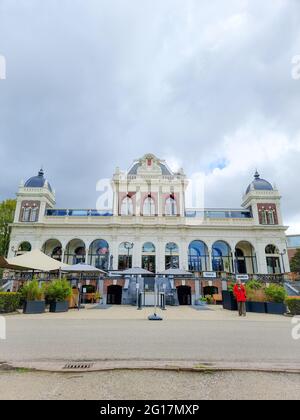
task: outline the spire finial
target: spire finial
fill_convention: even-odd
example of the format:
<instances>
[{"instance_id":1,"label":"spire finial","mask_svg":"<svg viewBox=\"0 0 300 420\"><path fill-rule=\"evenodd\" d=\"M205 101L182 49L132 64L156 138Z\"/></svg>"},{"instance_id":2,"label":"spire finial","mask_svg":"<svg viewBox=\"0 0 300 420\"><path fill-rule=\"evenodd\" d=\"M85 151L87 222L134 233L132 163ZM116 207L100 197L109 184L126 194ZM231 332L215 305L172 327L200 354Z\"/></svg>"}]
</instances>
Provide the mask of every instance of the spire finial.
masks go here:
<instances>
[{"instance_id":1,"label":"spire finial","mask_svg":"<svg viewBox=\"0 0 300 420\"><path fill-rule=\"evenodd\" d=\"M43 165L42 164L41 168L38 173L38 176L43 177L44 175Z\"/></svg>"},{"instance_id":2,"label":"spire finial","mask_svg":"<svg viewBox=\"0 0 300 420\"><path fill-rule=\"evenodd\" d=\"M259 179L260 177L260 175L257 169L256 170L254 177L255 179Z\"/></svg>"}]
</instances>

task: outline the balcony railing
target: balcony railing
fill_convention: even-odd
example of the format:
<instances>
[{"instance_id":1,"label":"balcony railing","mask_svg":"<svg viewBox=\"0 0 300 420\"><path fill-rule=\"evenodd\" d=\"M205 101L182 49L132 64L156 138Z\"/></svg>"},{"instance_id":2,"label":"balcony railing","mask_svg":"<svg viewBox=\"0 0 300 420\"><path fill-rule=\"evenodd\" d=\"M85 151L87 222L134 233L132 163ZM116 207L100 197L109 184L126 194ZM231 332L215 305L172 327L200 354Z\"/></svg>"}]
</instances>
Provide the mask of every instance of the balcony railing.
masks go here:
<instances>
[{"instance_id":1,"label":"balcony railing","mask_svg":"<svg viewBox=\"0 0 300 420\"><path fill-rule=\"evenodd\" d=\"M205 210L189 209L185 211L185 216L189 218L193 218L216 219L252 219L253 217L251 211L247 210L217 210L211 209Z\"/></svg>"},{"instance_id":2,"label":"balcony railing","mask_svg":"<svg viewBox=\"0 0 300 420\"><path fill-rule=\"evenodd\" d=\"M51 217L108 217L113 216L113 212L110 210L100 210L100 211L93 209L47 209L45 215Z\"/></svg>"}]
</instances>

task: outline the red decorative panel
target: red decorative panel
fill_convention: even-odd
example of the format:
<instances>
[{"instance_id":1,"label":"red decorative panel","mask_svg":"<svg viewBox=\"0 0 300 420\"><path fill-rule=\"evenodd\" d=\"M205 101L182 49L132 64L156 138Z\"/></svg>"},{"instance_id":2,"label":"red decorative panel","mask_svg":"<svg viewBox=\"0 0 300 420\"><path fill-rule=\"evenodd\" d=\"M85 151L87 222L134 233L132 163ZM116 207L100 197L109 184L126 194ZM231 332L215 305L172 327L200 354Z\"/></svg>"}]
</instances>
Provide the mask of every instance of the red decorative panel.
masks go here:
<instances>
[{"instance_id":1,"label":"red decorative panel","mask_svg":"<svg viewBox=\"0 0 300 420\"><path fill-rule=\"evenodd\" d=\"M266 224L266 223L264 223L263 213L265 210L268 214L268 212L273 212L274 218L274 224L277 225L278 225L278 217L276 204L264 203L262 203L258 204L259 223L262 224ZM268 217L267 221L267 225L268 224L271 224Z\"/></svg>"}]
</instances>

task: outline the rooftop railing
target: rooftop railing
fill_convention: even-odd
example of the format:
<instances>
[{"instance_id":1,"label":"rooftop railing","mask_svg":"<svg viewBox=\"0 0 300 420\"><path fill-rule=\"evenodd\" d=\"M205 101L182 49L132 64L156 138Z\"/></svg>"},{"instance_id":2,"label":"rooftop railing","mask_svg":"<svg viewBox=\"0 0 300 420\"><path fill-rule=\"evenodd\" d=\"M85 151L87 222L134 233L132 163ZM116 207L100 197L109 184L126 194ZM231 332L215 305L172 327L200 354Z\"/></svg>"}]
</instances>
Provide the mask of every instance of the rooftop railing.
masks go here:
<instances>
[{"instance_id":1,"label":"rooftop railing","mask_svg":"<svg viewBox=\"0 0 300 420\"><path fill-rule=\"evenodd\" d=\"M185 211L185 217L190 218L217 219L253 219L251 212L247 210L205 210L189 209ZM45 215L51 217L109 217L113 216L113 210L80 209L47 209Z\"/></svg>"}]
</instances>

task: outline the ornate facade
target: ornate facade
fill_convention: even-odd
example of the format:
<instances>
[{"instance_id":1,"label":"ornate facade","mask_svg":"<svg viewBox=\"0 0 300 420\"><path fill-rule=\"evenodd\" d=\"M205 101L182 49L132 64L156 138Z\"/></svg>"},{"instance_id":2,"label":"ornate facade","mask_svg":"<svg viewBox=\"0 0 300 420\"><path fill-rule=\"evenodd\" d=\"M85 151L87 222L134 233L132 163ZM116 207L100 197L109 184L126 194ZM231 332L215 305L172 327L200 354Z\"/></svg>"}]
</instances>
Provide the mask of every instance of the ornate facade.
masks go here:
<instances>
[{"instance_id":1,"label":"ornate facade","mask_svg":"<svg viewBox=\"0 0 300 420\"><path fill-rule=\"evenodd\" d=\"M131 267L141 267L154 272L160 272L169 268L179 268L195 272L200 276L205 272L244 274L278 274L289 271L285 227L283 223L280 204L281 197L278 191L257 173L245 192L240 209L186 209L186 195L188 180L183 171L174 173L165 162L149 154L134 162L128 172L122 172L117 168L112 179L113 202L112 208L103 210L87 209L56 209L55 193L46 179L42 170L24 184L20 185L17 195L17 207L11 235L10 257L31 249L39 248L48 255L70 264L84 262L112 272Z\"/></svg>"}]
</instances>

